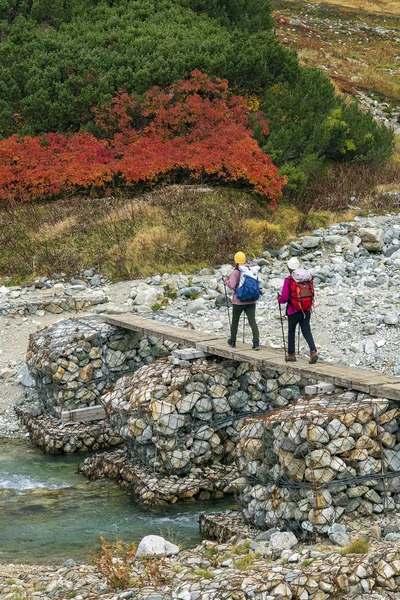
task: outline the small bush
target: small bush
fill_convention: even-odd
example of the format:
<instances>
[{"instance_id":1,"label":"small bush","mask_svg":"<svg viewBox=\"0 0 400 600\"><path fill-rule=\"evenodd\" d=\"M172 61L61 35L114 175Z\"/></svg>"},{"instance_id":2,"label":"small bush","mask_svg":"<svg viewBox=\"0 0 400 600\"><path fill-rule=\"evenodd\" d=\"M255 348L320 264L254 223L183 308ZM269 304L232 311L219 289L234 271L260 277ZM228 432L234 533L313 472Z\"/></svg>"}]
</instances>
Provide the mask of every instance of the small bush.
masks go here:
<instances>
[{"instance_id":1,"label":"small bush","mask_svg":"<svg viewBox=\"0 0 400 600\"><path fill-rule=\"evenodd\" d=\"M258 554L254 553L250 553L252 554L247 554L247 555L240 558L234 562L234 567L239 570L241 571L245 571L250 570L254 562L258 557Z\"/></svg>"},{"instance_id":2,"label":"small bush","mask_svg":"<svg viewBox=\"0 0 400 600\"><path fill-rule=\"evenodd\" d=\"M151 310L155 312L160 311L162 309L162 305L160 303L156 303L151 306Z\"/></svg>"},{"instance_id":3,"label":"small bush","mask_svg":"<svg viewBox=\"0 0 400 600\"><path fill-rule=\"evenodd\" d=\"M334 216L332 212L326 211L315 211L311 210L306 216L305 214L304 222L305 228L309 230L324 228L327 228L334 220Z\"/></svg>"},{"instance_id":4,"label":"small bush","mask_svg":"<svg viewBox=\"0 0 400 600\"><path fill-rule=\"evenodd\" d=\"M282 242L286 240L287 236L295 236L302 224L302 220L303 216L298 208L286 204L282 206L278 206L277 210L273 213L273 223L279 226L281 230L282 238Z\"/></svg>"},{"instance_id":5,"label":"small bush","mask_svg":"<svg viewBox=\"0 0 400 600\"><path fill-rule=\"evenodd\" d=\"M131 564L136 552L136 547L134 543L126 545L118 538L114 544L106 541L104 537L100 534L101 544L101 550L98 555L91 554L92 562L105 577L109 586L114 590L127 588L130 582L132 573L132 568Z\"/></svg>"},{"instance_id":6,"label":"small bush","mask_svg":"<svg viewBox=\"0 0 400 600\"><path fill-rule=\"evenodd\" d=\"M362 537L359 537L352 541L346 546L340 549L339 552L341 555L354 554L366 554L369 550L370 546L366 539Z\"/></svg>"},{"instance_id":7,"label":"small bush","mask_svg":"<svg viewBox=\"0 0 400 600\"><path fill-rule=\"evenodd\" d=\"M247 541L232 545L230 548L230 552L237 555L249 553L250 549L250 542Z\"/></svg>"},{"instance_id":8,"label":"small bush","mask_svg":"<svg viewBox=\"0 0 400 600\"><path fill-rule=\"evenodd\" d=\"M246 252L250 255L256 256L261 254L261 253L265 247L278 246L281 242L283 237L280 225L269 222L265 220L250 219L245 221L243 225L248 236L248 240L251 241L251 245L246 245Z\"/></svg>"}]
</instances>

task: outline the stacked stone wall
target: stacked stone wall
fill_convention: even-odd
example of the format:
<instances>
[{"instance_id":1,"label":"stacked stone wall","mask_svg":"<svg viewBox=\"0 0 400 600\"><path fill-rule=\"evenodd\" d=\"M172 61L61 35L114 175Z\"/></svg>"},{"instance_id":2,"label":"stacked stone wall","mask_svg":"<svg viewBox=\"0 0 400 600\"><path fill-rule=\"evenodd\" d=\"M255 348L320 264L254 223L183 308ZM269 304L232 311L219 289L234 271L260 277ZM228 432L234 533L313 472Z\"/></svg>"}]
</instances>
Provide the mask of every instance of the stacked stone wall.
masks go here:
<instances>
[{"instance_id":1,"label":"stacked stone wall","mask_svg":"<svg viewBox=\"0 0 400 600\"><path fill-rule=\"evenodd\" d=\"M240 496L246 519L262 528L274 526L324 532L346 512L366 516L400 508L400 432L399 428L400 410L397 404L381 398L372 398L353 392L339 394L311 399L301 399L289 407L283 408L263 417L249 417L239 432L237 463L239 474L245 477L248 483Z\"/></svg>"}]
</instances>

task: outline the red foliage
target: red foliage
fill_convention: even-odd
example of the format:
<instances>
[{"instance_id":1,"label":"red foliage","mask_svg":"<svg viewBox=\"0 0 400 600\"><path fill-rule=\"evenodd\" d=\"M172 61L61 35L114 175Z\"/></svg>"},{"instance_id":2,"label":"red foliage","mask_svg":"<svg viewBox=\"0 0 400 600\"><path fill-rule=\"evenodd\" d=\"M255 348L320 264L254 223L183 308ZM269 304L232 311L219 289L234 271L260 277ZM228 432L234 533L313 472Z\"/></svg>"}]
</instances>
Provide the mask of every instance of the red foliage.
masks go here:
<instances>
[{"instance_id":1,"label":"red foliage","mask_svg":"<svg viewBox=\"0 0 400 600\"><path fill-rule=\"evenodd\" d=\"M57 133L48 134L42 137L29 137L19 138L16 134L0 142L0 197L12 200L26 200L49 197L80 187L101 186L111 181L113 176L112 165L112 155L105 141L99 140L90 134L82 132L69 138Z\"/></svg>"},{"instance_id":2,"label":"red foliage","mask_svg":"<svg viewBox=\"0 0 400 600\"><path fill-rule=\"evenodd\" d=\"M102 187L116 177L129 187L141 181L152 185L172 172L187 173L197 178L209 176L223 180L250 183L256 192L270 198L272 207L281 194L284 182L270 158L261 151L249 126L250 108L244 99L229 93L227 81L218 79L214 82L206 75L196 70L188 78L177 82L165 90L155 88L147 93L142 105L121 89L109 105L95 110L95 121L108 139L100 140L88 133L82 132L69 137L58 134L48 134L42 137L12 137L0 142L0 198L27 200L51 196L80 187ZM264 135L268 134L267 120L260 114L255 114Z\"/></svg>"}]
</instances>

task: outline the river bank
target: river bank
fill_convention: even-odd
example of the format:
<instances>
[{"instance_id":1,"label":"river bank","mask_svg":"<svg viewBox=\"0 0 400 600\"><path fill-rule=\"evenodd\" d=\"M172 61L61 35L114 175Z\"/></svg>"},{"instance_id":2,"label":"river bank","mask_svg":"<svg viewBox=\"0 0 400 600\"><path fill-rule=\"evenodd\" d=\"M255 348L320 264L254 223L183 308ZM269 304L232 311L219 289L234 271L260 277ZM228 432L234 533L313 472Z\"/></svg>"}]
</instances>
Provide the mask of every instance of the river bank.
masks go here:
<instances>
[{"instance_id":1,"label":"river bank","mask_svg":"<svg viewBox=\"0 0 400 600\"><path fill-rule=\"evenodd\" d=\"M249 530L241 529L234 515L223 515L225 526L232 518L239 533L227 543L205 541L191 550L182 550L174 556L157 558L135 558L131 565L131 581L126 590L113 591L107 584L105 575L91 565L79 565L67 560L63 567L8 565L0 567L0 597L4 600L20 598L47 600L68 598L114 600L220 600L253 598L257 600L289 600L295 598L322 600L332 598L363 600L397 600L399 549L394 541L400 534L392 533L394 526L382 516L376 517L373 529L369 519L346 523L348 533L364 545L364 554L340 553L337 547L329 540L315 544L299 544L293 534L274 532L264 532L256 536Z\"/></svg>"},{"instance_id":2,"label":"river bank","mask_svg":"<svg viewBox=\"0 0 400 600\"><path fill-rule=\"evenodd\" d=\"M29 567L2 565L0 597L9 600L19 598L135 598L199 600L216 598L291 598L296 592L290 587L296 577L305 577L303 598L331 598L332 588L321 588L325 564L330 563L329 571L340 575L362 564L368 584L362 584L357 579L352 597L363 598L362 590L368 585L368 598L383 599L396 598L391 588L398 585L397 562L388 564L382 557L389 556L388 561L397 561L400 522L397 516L374 515L364 521L346 524L349 537L365 536L370 545L369 552L346 562L329 542L308 543L297 540L293 546L274 553L269 540L257 539L244 531L238 539L222 544L207 541L166 561L169 583L142 578L145 567L141 561L133 568L133 577L142 583L126 592L115 593L107 587L104 574L98 573L91 566L68 563L62 567ZM325 230L317 230L277 252L267 251L255 261L260 265L264 292L257 308L262 343L281 348L279 316L275 298L286 272L286 260L291 255L297 255L303 264L312 268L315 277L318 305L312 321L321 357L337 362L396 374L400 304L398 298L400 259L396 254L400 249L400 216L373 216L335 225ZM178 317L197 329L227 336L228 317L221 279L232 267L226 263L215 270L206 269L192 277L168 274L147 279L100 286L105 301L78 314L118 314L132 311L172 321ZM31 298L52 293L53 286L50 281L46 291L2 287L3 305L23 302L25 315L10 311L0 319L0 371L2 379L0 414L2 421L2 437L22 438L26 433L17 427L12 406L21 400L25 392L21 380L29 384L25 374L23 357L30 333L63 318L74 316L69 312L30 314ZM73 292L73 285L67 282L56 288L57 296ZM349 597L349 581L343 579L340 593L343 598ZM376 573L378 568L385 571L385 577ZM386 591L374 593L382 584ZM231 549L239 544L239 551Z\"/></svg>"}]
</instances>

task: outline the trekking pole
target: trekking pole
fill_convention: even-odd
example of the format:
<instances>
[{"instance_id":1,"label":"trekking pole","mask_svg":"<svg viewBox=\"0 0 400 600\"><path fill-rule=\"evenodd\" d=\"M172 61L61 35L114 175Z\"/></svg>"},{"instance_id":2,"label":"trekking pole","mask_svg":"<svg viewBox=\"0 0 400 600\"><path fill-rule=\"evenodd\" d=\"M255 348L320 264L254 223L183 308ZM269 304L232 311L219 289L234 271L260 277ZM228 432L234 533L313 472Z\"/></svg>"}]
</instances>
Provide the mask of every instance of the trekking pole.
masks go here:
<instances>
[{"instance_id":1,"label":"trekking pole","mask_svg":"<svg viewBox=\"0 0 400 600\"><path fill-rule=\"evenodd\" d=\"M243 338L243 343L245 343L245 312L243 312L243 336L242 340Z\"/></svg>"},{"instance_id":2,"label":"trekking pole","mask_svg":"<svg viewBox=\"0 0 400 600\"><path fill-rule=\"evenodd\" d=\"M226 302L227 307L228 315L229 328L231 329L231 323L230 312L228 298L227 291L225 283L224 282L224 287Z\"/></svg>"},{"instance_id":3,"label":"trekking pole","mask_svg":"<svg viewBox=\"0 0 400 600\"><path fill-rule=\"evenodd\" d=\"M300 325L298 325L298 350L297 354L299 355L300 351Z\"/></svg>"},{"instance_id":4,"label":"trekking pole","mask_svg":"<svg viewBox=\"0 0 400 600\"><path fill-rule=\"evenodd\" d=\"M284 331L283 320L281 306L282 305L278 302L280 314L281 327L282 331L283 344L284 348L285 360L285 362L287 357L286 352L286 348Z\"/></svg>"}]
</instances>

